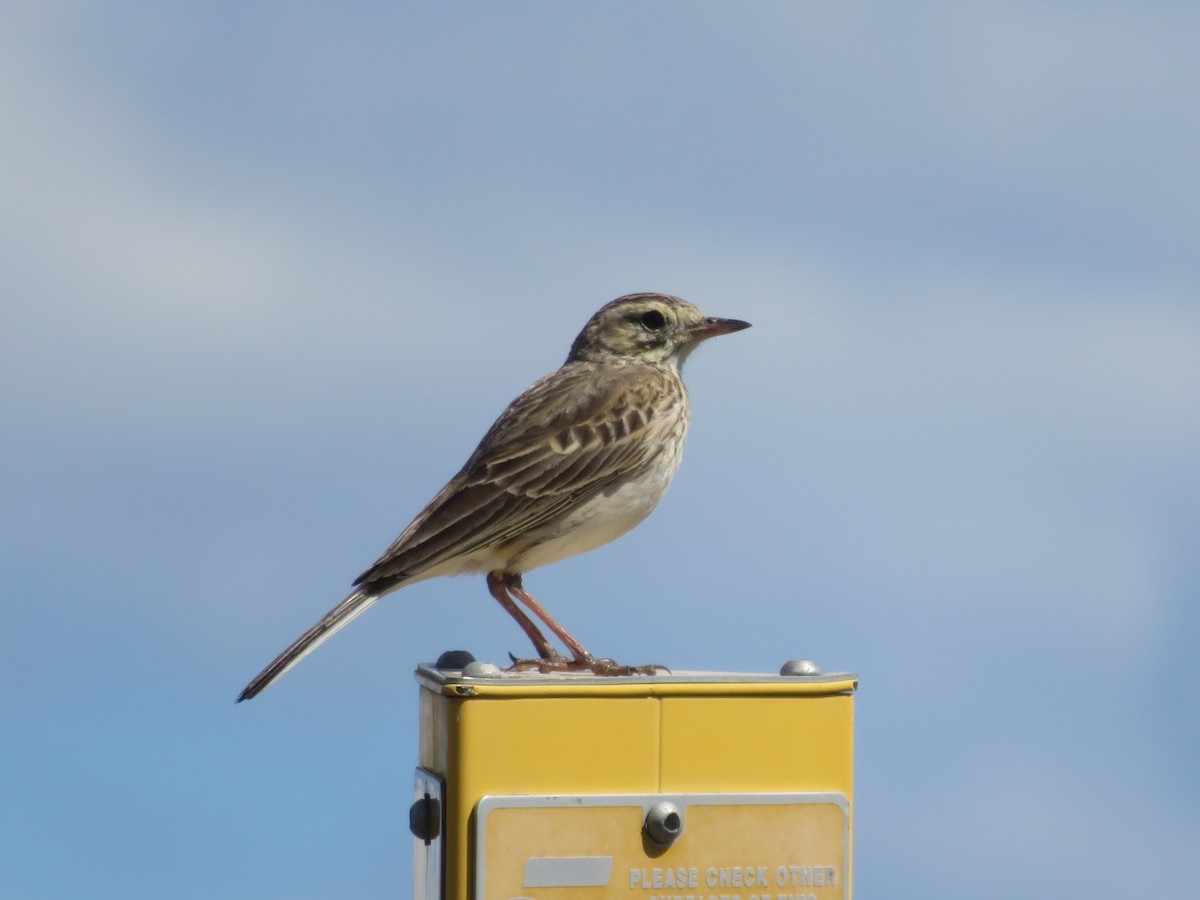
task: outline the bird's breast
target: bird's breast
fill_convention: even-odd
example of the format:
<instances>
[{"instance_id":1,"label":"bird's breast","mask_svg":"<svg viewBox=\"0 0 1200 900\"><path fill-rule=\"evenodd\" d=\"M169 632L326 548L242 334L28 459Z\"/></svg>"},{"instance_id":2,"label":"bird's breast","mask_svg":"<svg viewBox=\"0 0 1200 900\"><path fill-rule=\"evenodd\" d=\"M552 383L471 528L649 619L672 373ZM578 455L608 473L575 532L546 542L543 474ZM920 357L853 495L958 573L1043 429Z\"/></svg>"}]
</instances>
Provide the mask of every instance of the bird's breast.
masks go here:
<instances>
[{"instance_id":1,"label":"bird's breast","mask_svg":"<svg viewBox=\"0 0 1200 900\"><path fill-rule=\"evenodd\" d=\"M665 494L679 463L679 453L673 453L673 459L636 477L627 479L589 499L538 535L530 535L531 543L510 565L510 570L523 572L598 548L618 538L643 521L654 509Z\"/></svg>"},{"instance_id":2,"label":"bird's breast","mask_svg":"<svg viewBox=\"0 0 1200 900\"><path fill-rule=\"evenodd\" d=\"M586 500L559 518L511 539L447 561L422 573L420 580L440 575L479 574L495 571L522 573L601 547L626 533L642 522L661 501L679 464L679 453L670 463L636 477L626 479Z\"/></svg>"}]
</instances>

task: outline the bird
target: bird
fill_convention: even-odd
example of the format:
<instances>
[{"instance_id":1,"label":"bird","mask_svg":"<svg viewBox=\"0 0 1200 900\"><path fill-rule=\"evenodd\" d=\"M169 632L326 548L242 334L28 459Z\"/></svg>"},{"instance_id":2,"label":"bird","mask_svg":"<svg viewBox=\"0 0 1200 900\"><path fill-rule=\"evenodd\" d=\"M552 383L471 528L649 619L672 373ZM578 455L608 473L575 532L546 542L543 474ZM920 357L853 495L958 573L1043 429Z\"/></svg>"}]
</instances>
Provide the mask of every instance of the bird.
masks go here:
<instances>
[{"instance_id":1,"label":"bird","mask_svg":"<svg viewBox=\"0 0 1200 900\"><path fill-rule=\"evenodd\" d=\"M680 374L684 361L703 340L751 327L746 321L708 316L683 298L645 291L619 297L597 310L574 340L564 365L532 384L509 405L489 429L465 464L370 567L353 582L354 590L261 671L242 691L237 702L255 697L317 647L385 595L406 586L438 576L484 574L490 595L516 620L537 651L537 659L513 659L514 670L585 671L598 675L652 674L656 666L629 667L591 654L524 588L522 576L529 571L605 545L629 531L647 517L663 497L679 465L690 418L689 394ZM528 614L540 620L561 642L571 657L563 656Z\"/></svg>"}]
</instances>

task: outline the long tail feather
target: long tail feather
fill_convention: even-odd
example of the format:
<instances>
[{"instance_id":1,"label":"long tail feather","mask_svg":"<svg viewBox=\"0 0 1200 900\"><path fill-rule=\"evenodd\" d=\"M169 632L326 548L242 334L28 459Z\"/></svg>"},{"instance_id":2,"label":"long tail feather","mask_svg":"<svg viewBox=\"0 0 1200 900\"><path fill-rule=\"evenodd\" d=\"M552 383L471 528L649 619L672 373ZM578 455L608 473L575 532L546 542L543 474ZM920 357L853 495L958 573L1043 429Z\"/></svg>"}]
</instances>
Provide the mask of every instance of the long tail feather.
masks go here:
<instances>
[{"instance_id":1,"label":"long tail feather","mask_svg":"<svg viewBox=\"0 0 1200 900\"><path fill-rule=\"evenodd\" d=\"M381 595L359 590L349 595L286 649L247 685L238 697L237 702L255 697L326 640L371 606Z\"/></svg>"}]
</instances>

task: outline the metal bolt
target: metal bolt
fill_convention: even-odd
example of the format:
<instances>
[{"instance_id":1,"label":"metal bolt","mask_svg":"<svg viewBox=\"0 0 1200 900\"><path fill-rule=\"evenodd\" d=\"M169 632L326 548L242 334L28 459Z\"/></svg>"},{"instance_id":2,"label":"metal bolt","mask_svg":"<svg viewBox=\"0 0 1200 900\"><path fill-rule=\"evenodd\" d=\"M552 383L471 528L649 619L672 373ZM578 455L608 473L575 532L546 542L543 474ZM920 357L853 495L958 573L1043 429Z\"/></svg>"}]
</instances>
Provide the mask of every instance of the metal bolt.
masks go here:
<instances>
[{"instance_id":1,"label":"metal bolt","mask_svg":"<svg viewBox=\"0 0 1200 900\"><path fill-rule=\"evenodd\" d=\"M502 675L502 671L499 666L491 662L477 661L472 661L463 667L462 671L463 677L474 678L497 678Z\"/></svg>"},{"instance_id":2,"label":"metal bolt","mask_svg":"<svg viewBox=\"0 0 1200 900\"><path fill-rule=\"evenodd\" d=\"M440 655L435 663L435 667L440 670L461 670L470 663L475 661L475 657L469 651L463 650L447 650Z\"/></svg>"},{"instance_id":3,"label":"metal bolt","mask_svg":"<svg viewBox=\"0 0 1200 900\"><path fill-rule=\"evenodd\" d=\"M780 670L780 676L805 676L820 675L821 671L815 662L809 659L790 659L784 663Z\"/></svg>"},{"instance_id":4,"label":"metal bolt","mask_svg":"<svg viewBox=\"0 0 1200 900\"><path fill-rule=\"evenodd\" d=\"M661 846L670 846L682 834L684 827L683 813L675 804L668 801L661 801L650 807L645 820L645 832L653 842Z\"/></svg>"},{"instance_id":5,"label":"metal bolt","mask_svg":"<svg viewBox=\"0 0 1200 900\"><path fill-rule=\"evenodd\" d=\"M414 836L428 844L440 835L440 808L438 800L427 794L423 798L416 800L411 806L409 812L409 827Z\"/></svg>"}]
</instances>

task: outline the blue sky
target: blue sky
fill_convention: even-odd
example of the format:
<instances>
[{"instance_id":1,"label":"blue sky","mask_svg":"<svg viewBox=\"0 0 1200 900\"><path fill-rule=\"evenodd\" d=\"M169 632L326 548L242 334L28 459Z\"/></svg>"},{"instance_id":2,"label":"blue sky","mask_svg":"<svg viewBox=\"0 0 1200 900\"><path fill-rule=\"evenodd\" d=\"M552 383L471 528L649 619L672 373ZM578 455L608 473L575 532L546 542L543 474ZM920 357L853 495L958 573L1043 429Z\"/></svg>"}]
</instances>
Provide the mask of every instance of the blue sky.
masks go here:
<instances>
[{"instance_id":1,"label":"blue sky","mask_svg":"<svg viewBox=\"0 0 1200 900\"><path fill-rule=\"evenodd\" d=\"M408 798L416 750L414 665L454 646L497 661L524 641L477 579L441 579L392 595L251 704L232 704L244 682L335 601L461 463L506 402L561 360L585 319L606 300L633 290L664 290L756 327L706 346L687 363L695 416L685 463L662 507L636 532L605 549L531 574L526 584L595 652L684 668L772 671L792 656L859 673L856 884L860 897L1190 896L1199 841L1200 288L1200 13L1189 3L525 4L27 4L0 12L0 332L0 494L2 779L0 898L387 897L409 892Z\"/></svg>"}]
</instances>

